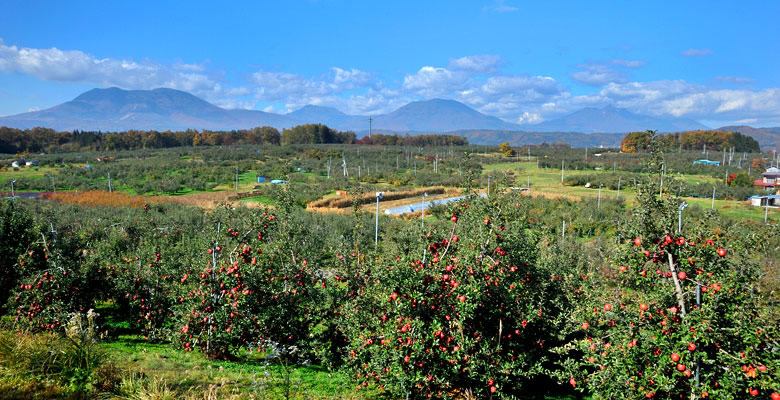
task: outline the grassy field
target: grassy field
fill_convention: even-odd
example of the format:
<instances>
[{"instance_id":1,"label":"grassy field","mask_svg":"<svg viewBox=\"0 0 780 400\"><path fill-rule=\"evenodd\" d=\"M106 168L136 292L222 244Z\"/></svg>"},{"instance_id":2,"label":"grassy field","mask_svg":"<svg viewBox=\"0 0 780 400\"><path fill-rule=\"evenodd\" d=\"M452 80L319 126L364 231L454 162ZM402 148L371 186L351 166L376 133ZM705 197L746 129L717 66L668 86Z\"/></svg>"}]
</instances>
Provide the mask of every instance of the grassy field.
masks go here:
<instances>
[{"instance_id":1,"label":"grassy field","mask_svg":"<svg viewBox=\"0 0 780 400\"><path fill-rule=\"evenodd\" d=\"M566 186L561 183L561 171L559 170L537 168L535 162L506 162L487 165L483 166L486 171L493 171L497 173L509 171L514 171L518 186L525 186L530 177L531 194L543 195L547 197L598 198L598 188L586 188L582 186ZM750 218L763 220L765 209L751 205L746 201L724 200L715 200L713 208L730 217ZM632 202L637 195L632 183L626 181L626 187L620 190L619 197ZM711 199L684 197L685 201L692 205L707 209L712 207ZM711 177L692 175L682 175L681 178L690 183L712 183L715 179ZM601 173L611 173L611 171L576 170L564 171L564 177L576 175L589 175ZM617 198L617 190L602 188L601 193L602 199ZM780 219L778 209L769 209L768 218L774 220Z\"/></svg>"},{"instance_id":2,"label":"grassy field","mask_svg":"<svg viewBox=\"0 0 780 400\"><path fill-rule=\"evenodd\" d=\"M168 344L151 344L133 336L124 336L103 346L119 368L127 372L129 376L124 383L129 389L150 394L168 392L174 394L171 398L179 396L187 398L189 394L195 394L200 398L207 394L216 399L244 398L255 399L366 399L379 397L379 392L370 389L356 392L348 376L342 372L333 372L317 366L291 366L267 360L261 355L252 355L239 362L211 361L198 352L185 352L174 349Z\"/></svg>"}]
</instances>

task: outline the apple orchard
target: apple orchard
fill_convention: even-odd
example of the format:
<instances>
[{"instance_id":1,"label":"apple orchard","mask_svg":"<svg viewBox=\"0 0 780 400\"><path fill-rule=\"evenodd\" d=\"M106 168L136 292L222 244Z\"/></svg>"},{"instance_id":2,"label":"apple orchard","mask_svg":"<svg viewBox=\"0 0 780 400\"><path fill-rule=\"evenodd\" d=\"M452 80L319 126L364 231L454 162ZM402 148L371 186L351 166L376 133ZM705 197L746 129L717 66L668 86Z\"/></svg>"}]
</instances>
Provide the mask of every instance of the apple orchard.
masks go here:
<instances>
[{"instance_id":1,"label":"apple orchard","mask_svg":"<svg viewBox=\"0 0 780 400\"><path fill-rule=\"evenodd\" d=\"M375 388L394 398L518 398L546 386L558 393L584 392L594 398L777 399L780 388L780 344L778 340L778 298L754 255L765 238L736 223L727 223L702 211L677 230L679 198L659 195L649 179L635 205L613 204L597 209L591 203L540 199L512 194L493 194L489 199L471 198L432 212L437 218L423 227L416 221L382 219L381 241L373 243L373 216L357 211L351 215L313 215L291 206L280 191L280 205L273 211L222 208L206 213L159 204L115 209L110 213L78 206L3 201L2 206L2 293L7 321L16 331L61 333L71 316L102 305L145 341L169 343L185 352L201 352L213 359L233 360L280 350L291 364L308 360L326 368L350 371L356 393ZM588 212L607 221L592 238L560 230L563 210L579 208L570 226L586 226Z\"/></svg>"}]
</instances>

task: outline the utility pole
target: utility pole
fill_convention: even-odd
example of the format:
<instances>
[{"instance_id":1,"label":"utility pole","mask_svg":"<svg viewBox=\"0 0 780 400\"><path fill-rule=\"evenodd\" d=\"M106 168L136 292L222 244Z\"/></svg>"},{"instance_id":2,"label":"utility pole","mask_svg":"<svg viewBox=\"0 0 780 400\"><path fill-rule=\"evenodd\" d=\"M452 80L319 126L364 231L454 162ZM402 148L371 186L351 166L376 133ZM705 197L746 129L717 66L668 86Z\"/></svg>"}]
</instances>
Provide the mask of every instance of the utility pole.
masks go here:
<instances>
[{"instance_id":1,"label":"utility pole","mask_svg":"<svg viewBox=\"0 0 780 400\"><path fill-rule=\"evenodd\" d=\"M369 117L369 138L371 138L372 134L372 121L373 121L372 117Z\"/></svg>"}]
</instances>

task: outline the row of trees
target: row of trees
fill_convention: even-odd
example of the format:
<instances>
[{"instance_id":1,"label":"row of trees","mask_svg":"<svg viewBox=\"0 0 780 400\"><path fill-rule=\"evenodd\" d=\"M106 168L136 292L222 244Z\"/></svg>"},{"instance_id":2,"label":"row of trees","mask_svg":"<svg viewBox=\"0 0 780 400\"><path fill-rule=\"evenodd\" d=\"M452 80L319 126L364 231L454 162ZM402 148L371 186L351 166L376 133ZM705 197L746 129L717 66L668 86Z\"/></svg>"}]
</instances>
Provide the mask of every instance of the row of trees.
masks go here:
<instances>
[{"instance_id":1,"label":"row of trees","mask_svg":"<svg viewBox=\"0 0 780 400\"><path fill-rule=\"evenodd\" d=\"M408 136L410 135L402 136L398 134L388 135L376 133L370 136L365 136L357 141L358 144L371 145L396 146L464 146L469 144L467 138L461 136L437 134L422 135Z\"/></svg>"},{"instance_id":2,"label":"row of trees","mask_svg":"<svg viewBox=\"0 0 780 400\"><path fill-rule=\"evenodd\" d=\"M658 140L668 149L701 150L719 151L733 148L737 152L760 152L759 143L753 138L737 132L706 130L691 131L670 133L659 136ZM652 130L643 132L633 132L626 135L623 140L621 146L622 151L628 153L645 152L649 151L653 134Z\"/></svg>"},{"instance_id":3,"label":"row of trees","mask_svg":"<svg viewBox=\"0 0 780 400\"><path fill-rule=\"evenodd\" d=\"M20 129L4 127L0 127L0 154L35 153L45 152L50 153L87 151L155 149L194 146L212 146L302 144L355 144L422 146L465 145L469 143L464 137L448 135L422 135L418 136L378 135L357 140L355 132L342 132L321 124L306 124L284 129L281 133L275 128L267 126L248 129L224 131L198 130L189 129L184 131L150 131L134 130L112 133L85 131L60 132L47 128Z\"/></svg>"},{"instance_id":4,"label":"row of trees","mask_svg":"<svg viewBox=\"0 0 780 400\"><path fill-rule=\"evenodd\" d=\"M193 210L160 206L99 212L112 218L85 218L86 210L36 209L6 200L0 212L3 289L8 314L28 330L61 332L72 312L84 312L105 299L117 307L115 315L150 340L170 341L183 351L201 351L214 358L233 358L249 351L278 352L294 363L298 356L351 371L357 389L379 387L395 398L518 398L557 382L600 398L705 398L740 399L754 393L767 397L780 383L776 298L761 290L756 251L766 237L739 224L725 224L716 217L686 219L682 234L677 232L677 199L657 197L654 184L648 183L630 216L622 206L598 219L612 219L607 238L593 241L556 231L554 209L603 212L585 204L567 204L517 195L495 195L486 200L474 199L431 211L439 218L423 228L416 222L382 219L382 241L373 246L373 215L333 216L312 215L292 209L288 192L277 191L278 208L273 212L223 209L203 215Z\"/></svg>"},{"instance_id":5,"label":"row of trees","mask_svg":"<svg viewBox=\"0 0 780 400\"><path fill-rule=\"evenodd\" d=\"M191 129L183 131L150 131L132 130L114 133L86 131L59 132L48 128L35 128L22 130L14 128L0 127L0 153L13 154L26 152L33 153L45 152L50 153L87 151L155 149L188 146L243 145L280 144L280 132L275 128L266 126L250 129L226 131L195 130Z\"/></svg>"}]
</instances>

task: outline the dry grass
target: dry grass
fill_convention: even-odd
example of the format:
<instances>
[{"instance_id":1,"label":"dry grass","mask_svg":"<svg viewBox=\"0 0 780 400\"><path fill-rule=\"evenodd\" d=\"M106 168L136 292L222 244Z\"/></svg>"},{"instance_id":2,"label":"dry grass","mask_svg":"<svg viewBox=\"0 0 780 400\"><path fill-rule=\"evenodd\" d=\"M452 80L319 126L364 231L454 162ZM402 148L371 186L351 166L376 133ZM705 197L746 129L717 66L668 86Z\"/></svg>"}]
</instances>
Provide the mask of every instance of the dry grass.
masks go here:
<instances>
[{"instance_id":1,"label":"dry grass","mask_svg":"<svg viewBox=\"0 0 780 400\"><path fill-rule=\"evenodd\" d=\"M158 198L154 198L142 196L134 196L119 192L95 191L87 191L85 192L58 192L47 194L45 198L68 204L76 204L81 206L94 207L108 206L113 207L125 207L142 208L146 204L154 204L162 202Z\"/></svg>"}]
</instances>

